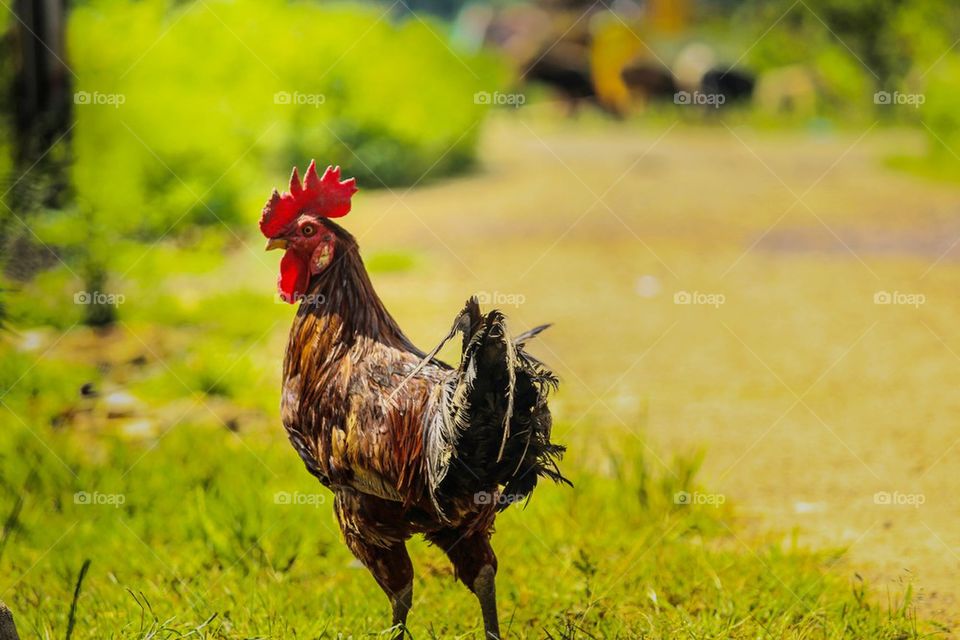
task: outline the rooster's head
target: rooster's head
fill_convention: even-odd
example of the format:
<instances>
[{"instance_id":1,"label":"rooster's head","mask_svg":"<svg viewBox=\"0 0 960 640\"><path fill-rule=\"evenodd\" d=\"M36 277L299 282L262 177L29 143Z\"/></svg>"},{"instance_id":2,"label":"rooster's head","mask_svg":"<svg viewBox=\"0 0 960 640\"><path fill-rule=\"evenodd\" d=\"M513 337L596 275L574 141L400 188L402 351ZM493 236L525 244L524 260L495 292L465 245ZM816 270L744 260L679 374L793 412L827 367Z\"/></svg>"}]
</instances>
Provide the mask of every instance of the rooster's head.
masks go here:
<instances>
[{"instance_id":1,"label":"rooster's head","mask_svg":"<svg viewBox=\"0 0 960 640\"><path fill-rule=\"evenodd\" d=\"M315 161L310 164L302 184L295 166L292 173L288 192L280 193L276 189L263 209L259 227L268 241L265 249L284 249L278 282L279 295L290 304L299 301L306 293L311 277L323 271L333 260L338 235L325 223L324 219L342 217L350 211L352 195L357 191L354 179L340 181L340 167L328 167L322 177L318 176Z\"/></svg>"}]
</instances>

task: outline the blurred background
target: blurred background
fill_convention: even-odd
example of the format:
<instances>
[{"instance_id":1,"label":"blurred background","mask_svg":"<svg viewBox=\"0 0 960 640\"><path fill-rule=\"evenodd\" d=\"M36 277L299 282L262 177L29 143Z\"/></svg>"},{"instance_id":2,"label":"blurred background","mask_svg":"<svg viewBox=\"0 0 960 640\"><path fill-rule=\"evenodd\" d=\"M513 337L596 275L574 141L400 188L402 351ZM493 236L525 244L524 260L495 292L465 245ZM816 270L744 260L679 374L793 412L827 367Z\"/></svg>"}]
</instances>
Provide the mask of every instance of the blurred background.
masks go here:
<instances>
[{"instance_id":1,"label":"blurred background","mask_svg":"<svg viewBox=\"0 0 960 640\"><path fill-rule=\"evenodd\" d=\"M396 3L30 2L4 5L2 86L4 205L0 226L6 279L15 290L28 281L52 293L73 277L91 291L148 266L137 260L140 246L162 240L183 248L235 242L246 234L266 192L293 166L314 157L340 164L368 190L393 189L490 171L479 150L496 120L561 119L570 131L622 122L624 132L676 123L715 130L744 124L761 130L796 131L823 136L868 125L915 129L923 151L894 154L887 160L926 174L956 176L957 50L958 14L948 3L877 1L743 2L423 2ZM106 326L124 314L96 301L80 309L34 298L25 309L14 296L8 303L10 318Z\"/></svg>"},{"instance_id":2,"label":"blurred background","mask_svg":"<svg viewBox=\"0 0 960 640\"><path fill-rule=\"evenodd\" d=\"M361 187L345 225L357 236L378 292L413 340L424 349L438 343L467 295L506 310L517 332L548 320L556 323L535 349L564 382L555 402L558 440L568 443L573 473L614 511L580 512L561 498L516 516L534 521L547 558L563 558L578 578L568 601L508 587L508 601L532 607L516 631L541 638L555 608L594 633L635 633L642 615L667 615L643 572L630 573L611 602L597 595L589 577L620 565L629 552L583 528L604 517L612 540L638 526L621 501L647 495L649 477L666 474L657 491L693 489L672 459L689 454L705 485L738 508L713 529L733 548L759 538L846 551L844 576L855 576L947 629L959 618L960 539L955 485L960 339L956 334L960 212L960 7L945 0L603 0L346 2L259 0L0 0L0 416L0 520L0 598L17 607L30 632L49 638L77 625L77 637L153 637L167 613L130 622L159 603L194 606L169 627L182 634L262 585L262 576L340 588L352 604L376 592L317 575L323 556L348 565L328 515L291 516L271 501L275 491L316 491L286 443L278 422L279 368L293 310L276 297L277 260L263 251L256 220L273 187L284 188L292 166L339 164ZM294 637L268 599L216 633ZM86 605L73 611L88 558L93 561ZM122 503L107 511L74 496L102 494ZM837 598L817 586L805 613ZM360 610L354 628L376 628L377 612ZM621 476L623 456L643 461L638 475ZM304 519L323 520L322 532L304 530ZM183 596L183 582L203 591L202 597Z\"/></svg>"}]
</instances>

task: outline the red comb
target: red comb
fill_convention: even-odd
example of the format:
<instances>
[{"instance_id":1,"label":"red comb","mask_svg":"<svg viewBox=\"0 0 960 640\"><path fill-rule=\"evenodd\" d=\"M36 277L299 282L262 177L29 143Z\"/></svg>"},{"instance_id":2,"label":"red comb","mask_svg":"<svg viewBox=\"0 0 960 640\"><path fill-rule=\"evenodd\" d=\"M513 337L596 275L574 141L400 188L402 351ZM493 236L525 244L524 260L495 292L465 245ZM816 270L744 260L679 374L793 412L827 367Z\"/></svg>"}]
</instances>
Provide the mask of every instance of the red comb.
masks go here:
<instances>
[{"instance_id":1,"label":"red comb","mask_svg":"<svg viewBox=\"0 0 960 640\"><path fill-rule=\"evenodd\" d=\"M290 179L289 193L280 193L275 189L263 209L260 224L260 228L265 237L271 238L279 234L302 213L308 213L322 217L333 218L342 217L350 211L352 195L357 191L356 182L354 178L340 182L340 167L328 167L321 178L317 173L315 161L311 161L302 184L295 166Z\"/></svg>"}]
</instances>

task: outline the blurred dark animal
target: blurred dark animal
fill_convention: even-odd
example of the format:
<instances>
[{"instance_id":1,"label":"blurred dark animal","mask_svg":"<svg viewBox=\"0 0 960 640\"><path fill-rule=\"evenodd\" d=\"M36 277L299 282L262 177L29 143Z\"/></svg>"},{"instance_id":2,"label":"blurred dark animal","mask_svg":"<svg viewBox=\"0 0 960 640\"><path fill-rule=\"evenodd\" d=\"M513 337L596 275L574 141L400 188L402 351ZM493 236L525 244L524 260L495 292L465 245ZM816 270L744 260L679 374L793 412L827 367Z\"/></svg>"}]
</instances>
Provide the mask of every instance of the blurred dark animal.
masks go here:
<instances>
[{"instance_id":1,"label":"blurred dark animal","mask_svg":"<svg viewBox=\"0 0 960 640\"><path fill-rule=\"evenodd\" d=\"M574 10L563 3L521 4L503 6L482 16L470 14L474 19L483 23L484 39L486 45L498 50L514 65L520 80L530 84L538 84L547 88L565 104L569 113L575 113L583 102L596 102L597 97L591 66L591 36L588 28L590 11Z\"/></svg>"},{"instance_id":2,"label":"blurred dark animal","mask_svg":"<svg viewBox=\"0 0 960 640\"><path fill-rule=\"evenodd\" d=\"M531 494L540 477L567 483L556 465L565 448L550 442L551 420L546 394L558 384L552 373L525 351L525 342L546 327L510 338L504 316L497 310L482 314L475 298L468 301L440 346L428 355L411 344L374 291L353 236L330 219L347 214L356 182L340 180L339 168L329 168L320 178L312 162L302 184L295 168L288 193L274 192L264 209L259 228L268 239L267 249L284 248L278 287L283 300L301 303L290 333L283 369L281 416L289 438L309 472L335 493L334 507L347 546L370 571L391 602L396 638L402 638L412 599L413 568L405 546L407 539L418 532L448 553L456 575L479 599L487 639L499 638L494 579L498 563L490 543L496 513ZM434 358L443 343L462 333L461 364L455 369Z\"/></svg>"},{"instance_id":3,"label":"blurred dark animal","mask_svg":"<svg viewBox=\"0 0 960 640\"><path fill-rule=\"evenodd\" d=\"M523 72L522 77L529 82L538 82L550 88L566 103L570 112L574 112L583 101L594 100L596 96L589 63L589 51L585 46L569 43L560 43L535 58Z\"/></svg>"},{"instance_id":4,"label":"blurred dark animal","mask_svg":"<svg viewBox=\"0 0 960 640\"><path fill-rule=\"evenodd\" d=\"M658 64L647 62L636 62L625 66L621 72L621 77L633 96L643 101L656 100L672 100L678 89L675 79L670 70Z\"/></svg>"},{"instance_id":5,"label":"blurred dark animal","mask_svg":"<svg viewBox=\"0 0 960 640\"><path fill-rule=\"evenodd\" d=\"M719 69L715 68L706 72L701 81L701 92L708 95L724 95L722 106L726 107L746 102L751 99L756 82L755 76L746 72L734 69Z\"/></svg>"}]
</instances>

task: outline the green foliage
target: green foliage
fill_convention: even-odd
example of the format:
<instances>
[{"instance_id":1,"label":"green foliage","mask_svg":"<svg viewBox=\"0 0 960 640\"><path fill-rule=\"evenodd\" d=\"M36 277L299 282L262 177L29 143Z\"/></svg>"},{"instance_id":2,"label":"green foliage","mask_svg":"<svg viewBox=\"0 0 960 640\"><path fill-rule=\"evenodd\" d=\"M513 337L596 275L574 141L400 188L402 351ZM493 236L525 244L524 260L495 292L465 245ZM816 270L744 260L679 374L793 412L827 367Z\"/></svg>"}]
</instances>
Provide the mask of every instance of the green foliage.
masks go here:
<instances>
[{"instance_id":1,"label":"green foliage","mask_svg":"<svg viewBox=\"0 0 960 640\"><path fill-rule=\"evenodd\" d=\"M939 167L946 165L952 167L954 176L960 175L960 114L960 86L956 80L960 71L960 55L948 54L933 67L926 79L925 93L926 101L922 107L924 121L930 144L932 158Z\"/></svg>"},{"instance_id":2,"label":"green foliage","mask_svg":"<svg viewBox=\"0 0 960 640\"><path fill-rule=\"evenodd\" d=\"M898 0L809 0L800 4L783 0L776 2L746 2L740 13L740 19L753 27L759 39L750 53L751 61L761 69L788 64L809 62L811 52L820 52L826 47L837 49L834 60L844 57L858 65L879 88L893 88L904 82L917 65L930 64L948 50L955 39L952 35L960 22L960 8L947 0L930 0L923 2L905 2ZM822 60L815 60L811 66L818 71L827 71Z\"/></svg>"},{"instance_id":3,"label":"green foliage","mask_svg":"<svg viewBox=\"0 0 960 640\"><path fill-rule=\"evenodd\" d=\"M252 227L270 190L283 184L291 166L305 167L309 160L339 165L365 189L404 185L461 171L471 163L486 106L473 103L474 92L496 83L503 71L491 57L455 52L447 42L444 26L412 17L393 23L381 9L366 5L299 3L254 0L170 3L163 0L91 0L70 13L68 43L71 65L77 75L72 175L77 204L64 212L47 212L35 225L39 239L57 248L67 262L78 266L86 290L109 290L124 284L116 278L138 268L136 252L118 250L133 241L148 242L186 236L198 227L235 228ZM115 321L116 309L92 305L86 309L85 323L100 325Z\"/></svg>"},{"instance_id":4,"label":"green foliage","mask_svg":"<svg viewBox=\"0 0 960 640\"><path fill-rule=\"evenodd\" d=\"M810 0L801 8L807 15L804 19L811 24L818 23L832 34L833 38L847 48L866 65L880 82L903 76L910 62L893 49L888 27L896 18L903 3L901 0Z\"/></svg>"},{"instance_id":5,"label":"green foliage","mask_svg":"<svg viewBox=\"0 0 960 640\"><path fill-rule=\"evenodd\" d=\"M818 115L833 118L838 116L860 121L877 120L921 126L928 137L930 152L923 173L947 176L960 175L960 139L956 134L960 109L960 93L956 90L957 54L953 51L960 28L960 6L947 0L930 0L923 2L904 2L900 0L811 0L802 3L784 2L746 2L738 14L738 24L757 39L747 56L750 66L762 73L790 65L803 68L815 82ZM874 98L878 90L895 97L885 103Z\"/></svg>"},{"instance_id":6,"label":"green foliage","mask_svg":"<svg viewBox=\"0 0 960 640\"><path fill-rule=\"evenodd\" d=\"M66 329L82 321L84 309L74 303L74 295L82 290L81 280L64 268L41 272L28 284L8 284L9 295L7 311L11 324L22 327L50 326L60 329Z\"/></svg>"},{"instance_id":7,"label":"green foliage","mask_svg":"<svg viewBox=\"0 0 960 640\"><path fill-rule=\"evenodd\" d=\"M738 15L739 24L751 25L757 40L749 51L750 62L756 69L763 70L789 64L811 64L811 53L820 54L826 48L834 51L829 60L844 66L854 62L878 88L893 88L905 81L916 66L929 65L947 51L955 39L951 36L960 22L960 11L955 4L942 0L915 3L896 0L812 0L800 4L787 1L745 3ZM815 57L810 67L819 72L828 72L832 62Z\"/></svg>"},{"instance_id":8,"label":"green foliage","mask_svg":"<svg viewBox=\"0 0 960 640\"><path fill-rule=\"evenodd\" d=\"M833 45L818 50L814 57L814 63L817 69L817 75L822 95L822 101L825 113L841 116L847 114L856 115L873 109L874 79L867 69L854 57L841 46Z\"/></svg>"},{"instance_id":9,"label":"green foliage","mask_svg":"<svg viewBox=\"0 0 960 640\"><path fill-rule=\"evenodd\" d=\"M429 170L432 178L460 169L471 159L483 106L473 104L472 95L497 72L490 60L450 51L441 26L412 19L393 25L372 7L267 1L187 3L172 7L163 0L136 2L105 0L86 4L72 13L69 32L70 54L79 77L76 90L92 97L89 104L77 104L74 175L79 203L115 235L134 233L150 238L188 225L251 222L272 187L296 164L302 168L310 158L344 166L346 174L359 176L362 188L411 183ZM447 157L431 167L446 150Z\"/></svg>"}]
</instances>

